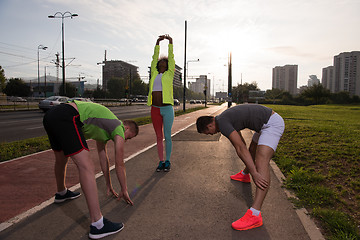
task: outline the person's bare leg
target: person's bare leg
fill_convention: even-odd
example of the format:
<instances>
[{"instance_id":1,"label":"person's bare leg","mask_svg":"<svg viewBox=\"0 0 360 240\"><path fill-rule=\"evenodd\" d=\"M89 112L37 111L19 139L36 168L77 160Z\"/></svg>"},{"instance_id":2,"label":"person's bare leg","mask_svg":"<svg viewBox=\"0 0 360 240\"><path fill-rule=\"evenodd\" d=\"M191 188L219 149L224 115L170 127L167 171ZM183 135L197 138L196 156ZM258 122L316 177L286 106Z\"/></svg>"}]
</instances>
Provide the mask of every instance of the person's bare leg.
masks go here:
<instances>
[{"instance_id":1,"label":"person's bare leg","mask_svg":"<svg viewBox=\"0 0 360 240\"><path fill-rule=\"evenodd\" d=\"M54 169L57 187L57 191L60 192L65 190L66 188L65 182L66 174L66 170L68 161L68 157L65 156L63 152L64 151L54 151L55 157L55 164Z\"/></svg>"},{"instance_id":2,"label":"person's bare leg","mask_svg":"<svg viewBox=\"0 0 360 240\"><path fill-rule=\"evenodd\" d=\"M268 187L264 190L262 190L257 187L256 189L254 201L252 207L257 210L260 210L267 193L270 186L270 174L269 163L274 153L273 149L267 146L263 145L259 145L257 148L256 154L256 158L255 163L257 171L268 181Z\"/></svg>"},{"instance_id":3,"label":"person's bare leg","mask_svg":"<svg viewBox=\"0 0 360 240\"><path fill-rule=\"evenodd\" d=\"M90 160L89 151L84 150L79 153L71 157L77 166L79 173L80 183L86 199L90 215L91 222L95 222L99 220L102 216L99 203L98 196L97 187L95 177L95 170L94 165L91 159Z\"/></svg>"},{"instance_id":4,"label":"person's bare leg","mask_svg":"<svg viewBox=\"0 0 360 240\"><path fill-rule=\"evenodd\" d=\"M249 147L249 151L251 155L254 162L255 164L257 145L257 143L253 141L251 141L251 143ZM242 171L246 174L249 174L249 171L247 167L244 167L246 168Z\"/></svg>"}]
</instances>

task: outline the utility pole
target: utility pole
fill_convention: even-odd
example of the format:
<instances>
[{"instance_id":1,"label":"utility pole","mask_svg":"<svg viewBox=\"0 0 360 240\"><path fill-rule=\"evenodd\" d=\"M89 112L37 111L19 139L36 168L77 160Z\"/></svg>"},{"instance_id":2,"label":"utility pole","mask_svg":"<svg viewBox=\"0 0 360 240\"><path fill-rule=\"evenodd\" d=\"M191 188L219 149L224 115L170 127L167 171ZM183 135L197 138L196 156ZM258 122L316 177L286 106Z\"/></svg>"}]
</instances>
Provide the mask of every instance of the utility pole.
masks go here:
<instances>
[{"instance_id":1,"label":"utility pole","mask_svg":"<svg viewBox=\"0 0 360 240\"><path fill-rule=\"evenodd\" d=\"M232 55L230 51L229 55L228 68L228 108L230 108L232 104L232 92L231 94L232 86Z\"/></svg>"},{"instance_id":2,"label":"utility pole","mask_svg":"<svg viewBox=\"0 0 360 240\"><path fill-rule=\"evenodd\" d=\"M205 107L207 107L207 91L208 93L207 88L208 90L207 81L207 76L206 74L205 83L204 91L205 99Z\"/></svg>"},{"instance_id":3,"label":"utility pole","mask_svg":"<svg viewBox=\"0 0 360 240\"><path fill-rule=\"evenodd\" d=\"M45 86L44 91L45 99L47 97L47 93L46 86L47 88L46 83L46 65L44 68L44 80Z\"/></svg>"},{"instance_id":4,"label":"utility pole","mask_svg":"<svg viewBox=\"0 0 360 240\"><path fill-rule=\"evenodd\" d=\"M56 78L57 76L56 81L58 84L59 76L59 65L60 67L59 53L58 52L54 55L56 55L56 63L55 61L56 69L56 73L57 75Z\"/></svg>"},{"instance_id":5,"label":"utility pole","mask_svg":"<svg viewBox=\"0 0 360 240\"><path fill-rule=\"evenodd\" d=\"M104 65L105 65L107 60L106 55L107 55L107 51L105 50L104 56L104 60L102 62L98 62L97 65L102 65L102 86L103 90L105 90L106 92L107 86L107 82L105 82L104 77ZM99 82L97 84L99 87Z\"/></svg>"},{"instance_id":6,"label":"utility pole","mask_svg":"<svg viewBox=\"0 0 360 240\"><path fill-rule=\"evenodd\" d=\"M184 83L183 100L183 109L184 113L186 109L185 107L186 103L186 69L187 71L186 66L186 51L187 35L187 22L185 19L185 39L184 56Z\"/></svg>"}]
</instances>

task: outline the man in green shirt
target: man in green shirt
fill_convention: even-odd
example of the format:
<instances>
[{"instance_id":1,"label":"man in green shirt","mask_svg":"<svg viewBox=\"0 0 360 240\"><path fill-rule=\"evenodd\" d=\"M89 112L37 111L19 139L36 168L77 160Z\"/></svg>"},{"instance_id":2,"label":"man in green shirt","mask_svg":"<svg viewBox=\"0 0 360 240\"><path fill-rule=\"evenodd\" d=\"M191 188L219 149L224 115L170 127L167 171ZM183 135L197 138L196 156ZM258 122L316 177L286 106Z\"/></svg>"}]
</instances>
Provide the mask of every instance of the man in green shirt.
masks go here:
<instances>
[{"instance_id":1,"label":"man in green shirt","mask_svg":"<svg viewBox=\"0 0 360 240\"><path fill-rule=\"evenodd\" d=\"M118 232L122 230L124 226L122 223L113 223L103 217L100 208L97 192L97 187L95 177L95 169L89 154L89 149L85 139L92 139L96 140L97 149L101 167L106 181L107 189L108 194L112 194L120 199L123 198L128 204L133 205L127 190L126 171L124 161L124 145L125 141L134 137L138 134L139 129L136 123L130 120L121 121L107 108L99 104L88 102L75 101L70 103L64 104L51 108L45 115L43 120L43 124L48 135L50 143L55 155L55 174L58 192L55 195L55 203L61 202L79 197L81 193L69 191L65 186L66 168L68 161L68 157L71 157L78 169L79 173L80 183L86 199L90 214L91 222L89 237L93 239L98 239ZM106 143L110 140L114 141L115 157L115 166L116 172L122 191L118 194L112 187L109 168L109 160L106 150Z\"/></svg>"}]
</instances>

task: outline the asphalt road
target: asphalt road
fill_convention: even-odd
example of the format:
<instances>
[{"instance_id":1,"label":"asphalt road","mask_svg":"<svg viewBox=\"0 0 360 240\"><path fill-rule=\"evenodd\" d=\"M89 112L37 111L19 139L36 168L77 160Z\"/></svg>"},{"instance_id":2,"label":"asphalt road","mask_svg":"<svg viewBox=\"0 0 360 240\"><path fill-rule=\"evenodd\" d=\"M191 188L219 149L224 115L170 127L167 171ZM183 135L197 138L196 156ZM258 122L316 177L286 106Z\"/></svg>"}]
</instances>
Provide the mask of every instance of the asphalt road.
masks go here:
<instances>
[{"instance_id":1,"label":"asphalt road","mask_svg":"<svg viewBox=\"0 0 360 240\"><path fill-rule=\"evenodd\" d=\"M35 110L33 111L20 111L4 112L0 112L0 142L9 142L42 136L47 135L43 127L42 122L44 114L41 110ZM132 119L134 118L150 116L150 107L144 104L136 104L130 106L110 107L111 111L120 119ZM175 111L182 109L182 105L178 106L173 106ZM192 105L188 104L187 108L195 107L196 106L200 106L200 104Z\"/></svg>"}]
</instances>

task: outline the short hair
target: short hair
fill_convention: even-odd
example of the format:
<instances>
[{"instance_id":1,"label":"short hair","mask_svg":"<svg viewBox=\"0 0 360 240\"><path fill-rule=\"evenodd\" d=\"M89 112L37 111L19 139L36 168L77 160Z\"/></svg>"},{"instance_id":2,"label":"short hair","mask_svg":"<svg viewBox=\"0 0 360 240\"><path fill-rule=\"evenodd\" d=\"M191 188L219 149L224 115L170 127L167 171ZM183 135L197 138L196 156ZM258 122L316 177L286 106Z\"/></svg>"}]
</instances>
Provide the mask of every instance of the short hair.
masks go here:
<instances>
[{"instance_id":1,"label":"short hair","mask_svg":"<svg viewBox=\"0 0 360 240\"><path fill-rule=\"evenodd\" d=\"M212 123L212 122L214 118L213 116L202 116L198 118L196 122L197 129L198 133L202 133L207 129L207 125L211 123Z\"/></svg>"},{"instance_id":2,"label":"short hair","mask_svg":"<svg viewBox=\"0 0 360 240\"><path fill-rule=\"evenodd\" d=\"M125 120L124 119L123 124L129 127L131 131L131 132L135 133L135 136L137 136L139 132L139 128L136 122L132 120Z\"/></svg>"}]
</instances>

